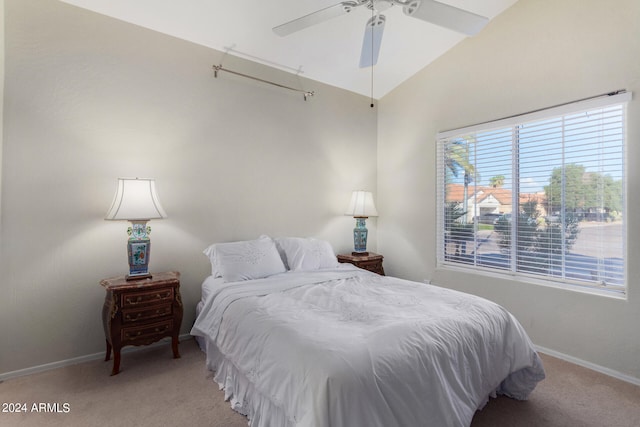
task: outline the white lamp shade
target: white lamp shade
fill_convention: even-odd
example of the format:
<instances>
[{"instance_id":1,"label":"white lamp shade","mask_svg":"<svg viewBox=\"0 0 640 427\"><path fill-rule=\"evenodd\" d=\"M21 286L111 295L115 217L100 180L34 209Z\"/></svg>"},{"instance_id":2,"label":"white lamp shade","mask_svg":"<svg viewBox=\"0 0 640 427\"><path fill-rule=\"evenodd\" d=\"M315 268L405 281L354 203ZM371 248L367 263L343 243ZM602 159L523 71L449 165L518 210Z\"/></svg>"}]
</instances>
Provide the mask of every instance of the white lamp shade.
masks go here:
<instances>
[{"instance_id":1,"label":"white lamp shade","mask_svg":"<svg viewBox=\"0 0 640 427\"><path fill-rule=\"evenodd\" d=\"M349 205L345 215L364 218L369 217L377 217L378 214L373 201L373 197L371 192L361 191L353 191Z\"/></svg>"},{"instance_id":2,"label":"white lamp shade","mask_svg":"<svg viewBox=\"0 0 640 427\"><path fill-rule=\"evenodd\" d=\"M116 193L111 206L105 218L107 220L145 220L166 218L167 216L159 201L156 190L154 179L134 178L118 178Z\"/></svg>"}]
</instances>

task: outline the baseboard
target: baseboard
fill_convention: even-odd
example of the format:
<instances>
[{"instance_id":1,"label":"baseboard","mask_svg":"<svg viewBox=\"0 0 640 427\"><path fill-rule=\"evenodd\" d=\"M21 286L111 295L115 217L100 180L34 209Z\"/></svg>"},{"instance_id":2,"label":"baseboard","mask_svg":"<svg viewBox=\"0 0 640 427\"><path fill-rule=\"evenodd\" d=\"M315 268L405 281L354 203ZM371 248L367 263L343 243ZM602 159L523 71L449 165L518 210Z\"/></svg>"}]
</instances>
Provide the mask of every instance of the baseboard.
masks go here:
<instances>
[{"instance_id":1,"label":"baseboard","mask_svg":"<svg viewBox=\"0 0 640 427\"><path fill-rule=\"evenodd\" d=\"M104 359L105 355L104 351L101 352L82 356L74 358L59 361L36 366L18 370L0 374L0 383L9 379L46 371L58 368L95 360ZM166 338L150 345L141 347L128 346L122 349L121 354L123 354L138 351L162 345L166 345L170 338ZM179 336L179 341L183 341L194 338L189 334L184 334Z\"/></svg>"},{"instance_id":2,"label":"baseboard","mask_svg":"<svg viewBox=\"0 0 640 427\"><path fill-rule=\"evenodd\" d=\"M640 379L605 367L559 352L538 345L534 345L537 351L548 355L586 368L603 374L629 383L640 386Z\"/></svg>"}]
</instances>

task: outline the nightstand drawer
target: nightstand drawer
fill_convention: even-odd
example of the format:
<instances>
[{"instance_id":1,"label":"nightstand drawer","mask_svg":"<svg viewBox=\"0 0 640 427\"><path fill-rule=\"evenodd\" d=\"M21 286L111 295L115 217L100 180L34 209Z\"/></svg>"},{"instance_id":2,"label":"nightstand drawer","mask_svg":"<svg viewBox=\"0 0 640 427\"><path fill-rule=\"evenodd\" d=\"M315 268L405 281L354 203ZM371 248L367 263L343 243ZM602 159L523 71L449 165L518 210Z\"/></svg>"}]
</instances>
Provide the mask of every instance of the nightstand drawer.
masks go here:
<instances>
[{"instance_id":1,"label":"nightstand drawer","mask_svg":"<svg viewBox=\"0 0 640 427\"><path fill-rule=\"evenodd\" d=\"M172 304L164 304L166 305L161 305L136 309L127 309L123 310L122 315L122 319L123 323L132 323L140 321L147 320L172 314Z\"/></svg>"},{"instance_id":2,"label":"nightstand drawer","mask_svg":"<svg viewBox=\"0 0 640 427\"><path fill-rule=\"evenodd\" d=\"M130 307L134 307L165 302L172 302L174 299L174 288L172 287L150 291L130 292L124 293L121 295L122 299L121 306L124 309Z\"/></svg>"},{"instance_id":3,"label":"nightstand drawer","mask_svg":"<svg viewBox=\"0 0 640 427\"><path fill-rule=\"evenodd\" d=\"M155 338L173 330L173 319L148 325L144 325L139 327L128 327L122 329L122 342L130 342L134 343L138 341L142 342L150 338Z\"/></svg>"},{"instance_id":4,"label":"nightstand drawer","mask_svg":"<svg viewBox=\"0 0 640 427\"><path fill-rule=\"evenodd\" d=\"M380 275L385 275L383 264L383 256L375 253L370 252L366 254L340 254L336 256L339 263L349 263L361 268Z\"/></svg>"},{"instance_id":5,"label":"nightstand drawer","mask_svg":"<svg viewBox=\"0 0 640 427\"><path fill-rule=\"evenodd\" d=\"M381 262L379 261L369 261L365 262L359 262L358 267L378 274L383 275L384 275L384 271L383 271Z\"/></svg>"}]
</instances>

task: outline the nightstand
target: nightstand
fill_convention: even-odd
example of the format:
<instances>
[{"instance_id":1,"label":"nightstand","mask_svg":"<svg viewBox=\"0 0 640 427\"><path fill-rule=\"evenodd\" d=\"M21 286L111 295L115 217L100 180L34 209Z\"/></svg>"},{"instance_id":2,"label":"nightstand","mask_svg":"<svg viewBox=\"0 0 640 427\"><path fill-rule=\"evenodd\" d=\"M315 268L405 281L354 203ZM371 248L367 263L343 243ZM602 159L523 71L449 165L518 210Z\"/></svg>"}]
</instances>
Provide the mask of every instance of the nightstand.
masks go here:
<instances>
[{"instance_id":1,"label":"nightstand","mask_svg":"<svg viewBox=\"0 0 640 427\"><path fill-rule=\"evenodd\" d=\"M337 258L340 263L349 263L355 265L355 266L384 276L385 275L382 263L383 261L383 256L369 251L368 255L341 254L337 255Z\"/></svg>"},{"instance_id":2,"label":"nightstand","mask_svg":"<svg viewBox=\"0 0 640 427\"><path fill-rule=\"evenodd\" d=\"M178 339L183 313L183 308L180 293L180 272L153 273L151 278L127 281L124 276L116 277L102 280L99 284L105 288L106 292L102 315L106 341L106 354L105 361L109 361L112 349L114 356L112 375L118 374L120 365L120 354L122 347L129 345L137 346L150 344L166 337L172 337L172 349L174 358L179 358Z\"/></svg>"}]
</instances>

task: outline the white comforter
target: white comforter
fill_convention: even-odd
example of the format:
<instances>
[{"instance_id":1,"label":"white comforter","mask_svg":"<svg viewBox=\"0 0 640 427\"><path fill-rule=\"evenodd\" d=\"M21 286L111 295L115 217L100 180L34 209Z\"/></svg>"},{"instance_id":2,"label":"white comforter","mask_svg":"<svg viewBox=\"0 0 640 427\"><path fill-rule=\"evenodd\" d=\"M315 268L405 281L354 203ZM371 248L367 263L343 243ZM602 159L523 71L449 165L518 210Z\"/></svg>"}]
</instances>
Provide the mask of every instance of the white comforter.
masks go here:
<instances>
[{"instance_id":1,"label":"white comforter","mask_svg":"<svg viewBox=\"0 0 640 427\"><path fill-rule=\"evenodd\" d=\"M484 405L490 396L500 393L524 400L544 376L542 365L522 327L512 315L500 306L478 297L429 285L376 275L362 270L341 269L302 273L290 272L253 281L218 284L205 302L191 333L206 338L209 368L216 371L216 381L225 389L235 408L249 417L251 426L340 426L349 427L438 426L468 426L476 410Z\"/></svg>"}]
</instances>

